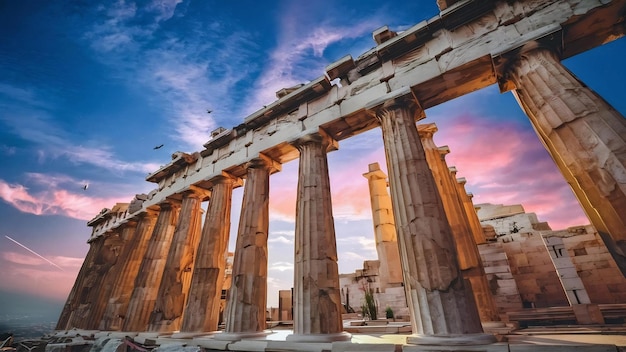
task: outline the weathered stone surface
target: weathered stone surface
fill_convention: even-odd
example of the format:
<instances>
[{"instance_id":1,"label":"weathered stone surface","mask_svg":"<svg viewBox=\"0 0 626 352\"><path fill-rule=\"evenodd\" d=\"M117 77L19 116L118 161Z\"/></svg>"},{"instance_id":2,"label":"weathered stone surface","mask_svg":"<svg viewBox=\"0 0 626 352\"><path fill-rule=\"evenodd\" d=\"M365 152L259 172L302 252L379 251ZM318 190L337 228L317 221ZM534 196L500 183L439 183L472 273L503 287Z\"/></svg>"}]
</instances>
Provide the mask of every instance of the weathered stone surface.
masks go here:
<instances>
[{"instance_id":1,"label":"weathered stone surface","mask_svg":"<svg viewBox=\"0 0 626 352\"><path fill-rule=\"evenodd\" d=\"M319 342L324 333L329 340L350 340L350 334L343 334L341 299L339 288L336 241L332 212L332 205L328 172L327 151L336 149L336 142L320 130L318 134L307 136L298 140L296 145L300 153L297 194L295 236L294 285L294 333L286 338L289 340L303 342Z\"/></svg>"},{"instance_id":2,"label":"weathered stone surface","mask_svg":"<svg viewBox=\"0 0 626 352\"><path fill-rule=\"evenodd\" d=\"M375 113L381 124L390 179L390 185L404 277L414 334L418 336L444 336L462 334L478 335L482 333L479 316L470 293L466 291L458 266L454 242L432 174L428 166L422 145L415 124L415 116L421 115L416 104L402 97L387 102Z\"/></svg>"},{"instance_id":3,"label":"weathered stone surface","mask_svg":"<svg viewBox=\"0 0 626 352\"><path fill-rule=\"evenodd\" d=\"M160 206L160 211L152 234L149 241L145 256L142 261L138 274L135 281L134 289L125 316L125 320L123 329L127 331L145 331L155 304L164 269L171 244L178 216L179 204L163 203Z\"/></svg>"},{"instance_id":4,"label":"weathered stone surface","mask_svg":"<svg viewBox=\"0 0 626 352\"><path fill-rule=\"evenodd\" d=\"M212 196L207 211L197 252L187 306L186 307L181 331L189 332L210 331L217 330L219 319L221 294L224 283L226 260L228 249L233 186L239 181L228 175L224 175L214 180L212 188Z\"/></svg>"},{"instance_id":5,"label":"weathered stone surface","mask_svg":"<svg viewBox=\"0 0 626 352\"><path fill-rule=\"evenodd\" d=\"M269 219L269 179L270 171L273 165L272 161L260 156L249 164L244 188L244 192L233 266L232 283L229 294L225 317L225 334L216 335L216 339L237 339L241 337L262 334L265 328L267 293L267 246Z\"/></svg>"},{"instance_id":6,"label":"weathered stone surface","mask_svg":"<svg viewBox=\"0 0 626 352\"><path fill-rule=\"evenodd\" d=\"M515 84L514 93L521 107L526 113L543 143L572 188L587 215L602 237L624 275L626 276L626 119L593 91L584 85L560 63L555 53L547 48L529 44L512 63L507 71L509 79Z\"/></svg>"},{"instance_id":7,"label":"weathered stone surface","mask_svg":"<svg viewBox=\"0 0 626 352\"><path fill-rule=\"evenodd\" d=\"M403 280L397 241L396 231L391 199L387 190L387 176L380 169L378 163L369 164L369 172L362 175L368 179L368 185L370 193L370 201L371 205L377 254L380 262L380 274L381 286L385 287L388 284L399 284Z\"/></svg>"},{"instance_id":8,"label":"weathered stone surface","mask_svg":"<svg viewBox=\"0 0 626 352\"><path fill-rule=\"evenodd\" d=\"M107 305L102 319L99 326L100 330L121 330L128 305L134 286L135 281L143 258L147 249L147 245L153 230L156 219L156 213L152 211L142 214L135 229L134 233L125 247L119 259L122 265L119 272L113 289L109 297L106 301Z\"/></svg>"},{"instance_id":9,"label":"weathered stone surface","mask_svg":"<svg viewBox=\"0 0 626 352\"><path fill-rule=\"evenodd\" d=\"M183 194L182 204L174 234L165 265L154 308L150 318L148 329L150 331L171 332L179 330L182 323L183 310L190 285L194 261L194 253L198 243L201 226L201 203L204 196L200 191L188 191Z\"/></svg>"}]
</instances>

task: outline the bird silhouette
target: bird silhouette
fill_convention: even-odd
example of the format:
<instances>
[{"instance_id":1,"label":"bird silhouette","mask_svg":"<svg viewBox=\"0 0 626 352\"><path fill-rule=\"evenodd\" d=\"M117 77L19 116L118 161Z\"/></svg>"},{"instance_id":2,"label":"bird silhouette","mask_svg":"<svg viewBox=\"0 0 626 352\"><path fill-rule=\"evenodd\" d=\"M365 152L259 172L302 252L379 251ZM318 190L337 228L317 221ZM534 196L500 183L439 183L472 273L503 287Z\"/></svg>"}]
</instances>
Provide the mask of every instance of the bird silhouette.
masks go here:
<instances>
[{"instance_id":1,"label":"bird silhouette","mask_svg":"<svg viewBox=\"0 0 626 352\"><path fill-rule=\"evenodd\" d=\"M90 184L84 184L83 188L82 186L83 190L87 190L89 185Z\"/></svg>"},{"instance_id":2,"label":"bird silhouette","mask_svg":"<svg viewBox=\"0 0 626 352\"><path fill-rule=\"evenodd\" d=\"M160 144L160 145L154 147L153 149L156 150L161 148L165 145L164 144Z\"/></svg>"},{"instance_id":3,"label":"bird silhouette","mask_svg":"<svg viewBox=\"0 0 626 352\"><path fill-rule=\"evenodd\" d=\"M208 109L207 111L207 115L208 114L212 113L212 110Z\"/></svg>"}]
</instances>

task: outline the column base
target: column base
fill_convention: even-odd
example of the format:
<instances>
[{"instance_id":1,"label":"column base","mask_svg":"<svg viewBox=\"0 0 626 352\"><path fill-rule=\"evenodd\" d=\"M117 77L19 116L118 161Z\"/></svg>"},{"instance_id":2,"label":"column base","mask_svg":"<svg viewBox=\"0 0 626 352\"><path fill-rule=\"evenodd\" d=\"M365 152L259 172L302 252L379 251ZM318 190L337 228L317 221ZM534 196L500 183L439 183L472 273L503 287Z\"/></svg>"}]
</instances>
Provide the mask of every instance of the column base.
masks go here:
<instances>
[{"instance_id":1,"label":"column base","mask_svg":"<svg viewBox=\"0 0 626 352\"><path fill-rule=\"evenodd\" d=\"M428 335L416 334L407 337L407 344L422 345L439 345L443 346L472 345L488 345L497 342L496 338L494 335L482 333L470 334L446 335Z\"/></svg>"},{"instance_id":2,"label":"column base","mask_svg":"<svg viewBox=\"0 0 626 352\"><path fill-rule=\"evenodd\" d=\"M352 337L351 333L343 332L338 333L324 334L291 334L286 336L286 341L293 342L301 342L320 343L340 341L350 341Z\"/></svg>"},{"instance_id":3,"label":"column base","mask_svg":"<svg viewBox=\"0 0 626 352\"><path fill-rule=\"evenodd\" d=\"M266 336L272 332L269 330L263 330L265 331L249 332L225 332L217 333L213 335L213 339L223 341L238 341L243 339L252 338L261 338Z\"/></svg>"}]
</instances>

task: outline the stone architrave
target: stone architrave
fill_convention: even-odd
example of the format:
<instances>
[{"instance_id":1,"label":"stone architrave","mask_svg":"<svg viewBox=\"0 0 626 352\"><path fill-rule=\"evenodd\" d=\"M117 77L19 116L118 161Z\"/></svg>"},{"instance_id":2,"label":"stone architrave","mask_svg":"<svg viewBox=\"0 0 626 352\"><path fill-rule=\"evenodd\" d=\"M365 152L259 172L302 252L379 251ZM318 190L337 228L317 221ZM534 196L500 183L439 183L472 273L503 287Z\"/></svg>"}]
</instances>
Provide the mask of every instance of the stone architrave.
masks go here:
<instances>
[{"instance_id":1,"label":"stone architrave","mask_svg":"<svg viewBox=\"0 0 626 352\"><path fill-rule=\"evenodd\" d=\"M141 262L146 252L149 240L153 230L157 216L157 212L150 210L144 211L139 219L133 235L130 239L119 259L122 265L119 272L113 289L107 302L107 306L99 327L100 330L111 330L118 331L122 329L126 312L134 286Z\"/></svg>"},{"instance_id":2,"label":"stone architrave","mask_svg":"<svg viewBox=\"0 0 626 352\"><path fill-rule=\"evenodd\" d=\"M225 173L212 181L213 183L211 195L197 252L189 295L185 309L181 331L186 332L203 332L214 331L218 330L221 297L225 276L226 261L228 250L232 197L233 188L243 181Z\"/></svg>"},{"instance_id":3,"label":"stone architrave","mask_svg":"<svg viewBox=\"0 0 626 352\"><path fill-rule=\"evenodd\" d=\"M406 97L399 97L386 101L375 113L381 125L390 181L390 188L405 286L413 330L413 335L407 338L408 343L429 345L436 344L483 344L495 342L494 336L483 333L478 312L470 290L467 288L459 269L454 241L432 173L428 166L423 148L415 123L416 111L420 117L423 112L416 102Z\"/></svg>"},{"instance_id":4,"label":"stone architrave","mask_svg":"<svg viewBox=\"0 0 626 352\"><path fill-rule=\"evenodd\" d=\"M444 156L449 152L448 147L437 147L434 142L433 135L438 130L436 124L418 125L418 131L425 153L426 160L431 170L443 204L443 208L455 241L458 262L464 279L469 280L471 284L473 294L482 322L492 322L500 320L496 308L484 270L476 242L473 237L465 211L458 196L456 179L451 176Z\"/></svg>"},{"instance_id":5,"label":"stone architrave","mask_svg":"<svg viewBox=\"0 0 626 352\"><path fill-rule=\"evenodd\" d=\"M95 261L103 247L104 242L102 238L95 238L88 243L90 247L76 279L72 289L65 304L55 329L60 330L71 329L70 322L72 319L72 315L79 303L79 300L83 291L86 279L89 275L93 268Z\"/></svg>"},{"instance_id":6,"label":"stone architrave","mask_svg":"<svg viewBox=\"0 0 626 352\"><path fill-rule=\"evenodd\" d=\"M233 262L232 283L229 291L225 317L225 329L224 333L216 335L214 339L232 340L265 335L267 291L267 273L268 267L267 246L269 222L269 176L276 163L263 155L250 161L247 165L247 175L245 183L240 220Z\"/></svg>"},{"instance_id":7,"label":"stone architrave","mask_svg":"<svg viewBox=\"0 0 626 352\"><path fill-rule=\"evenodd\" d=\"M377 253L380 263L380 274L381 286L385 286L388 284L398 284L402 283L402 276L395 224L393 216L392 204L391 199L387 190L387 175L381 170L378 163L373 163L369 165L369 172L362 175L368 180L369 190Z\"/></svg>"},{"instance_id":8,"label":"stone architrave","mask_svg":"<svg viewBox=\"0 0 626 352\"><path fill-rule=\"evenodd\" d=\"M138 274L135 281L134 289L125 314L124 331L144 331L147 329L149 320L156 302L157 296L171 244L177 221L179 208L181 206L176 202L169 200L159 204L160 210L153 232L149 240L145 256L142 261Z\"/></svg>"},{"instance_id":9,"label":"stone architrave","mask_svg":"<svg viewBox=\"0 0 626 352\"><path fill-rule=\"evenodd\" d=\"M539 137L570 185L590 220L601 236L622 272L626 277L626 119L603 99L577 79L574 75L561 64L555 52L532 41L524 47L516 58L512 59L504 73L506 79L512 82L515 87L513 92L519 104L527 115Z\"/></svg>"},{"instance_id":10,"label":"stone architrave","mask_svg":"<svg viewBox=\"0 0 626 352\"><path fill-rule=\"evenodd\" d=\"M295 233L294 286L293 310L294 318L294 333L287 336L287 340L301 342L324 342L349 340L351 335L343 331L341 297L339 286L338 262L334 227L327 158L328 151L337 149L337 142L320 129L319 133L300 138L294 144L300 153L297 193Z\"/></svg>"},{"instance_id":11,"label":"stone architrave","mask_svg":"<svg viewBox=\"0 0 626 352\"><path fill-rule=\"evenodd\" d=\"M202 212L201 205L203 198L208 197L208 191L196 187L183 193L181 206L176 227L168 253L154 308L149 321L148 331L171 332L180 330L187 294L189 290L194 262L194 253L198 245Z\"/></svg>"}]
</instances>

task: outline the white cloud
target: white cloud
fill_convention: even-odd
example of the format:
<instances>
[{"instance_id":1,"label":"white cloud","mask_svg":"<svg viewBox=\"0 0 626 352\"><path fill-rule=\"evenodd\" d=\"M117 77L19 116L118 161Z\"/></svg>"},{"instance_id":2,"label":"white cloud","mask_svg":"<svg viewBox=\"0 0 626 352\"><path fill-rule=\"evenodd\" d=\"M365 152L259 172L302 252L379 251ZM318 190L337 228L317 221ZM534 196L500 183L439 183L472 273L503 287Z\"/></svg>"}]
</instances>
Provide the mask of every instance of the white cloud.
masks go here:
<instances>
[{"instance_id":1,"label":"white cloud","mask_svg":"<svg viewBox=\"0 0 626 352\"><path fill-rule=\"evenodd\" d=\"M291 262L275 262L270 264L269 269L269 270L285 272L283 271L293 271L294 267L293 263Z\"/></svg>"},{"instance_id":2,"label":"white cloud","mask_svg":"<svg viewBox=\"0 0 626 352\"><path fill-rule=\"evenodd\" d=\"M269 243L275 243L292 244L294 243L293 239L290 239L283 236L279 236L275 237L271 236L268 240Z\"/></svg>"}]
</instances>

